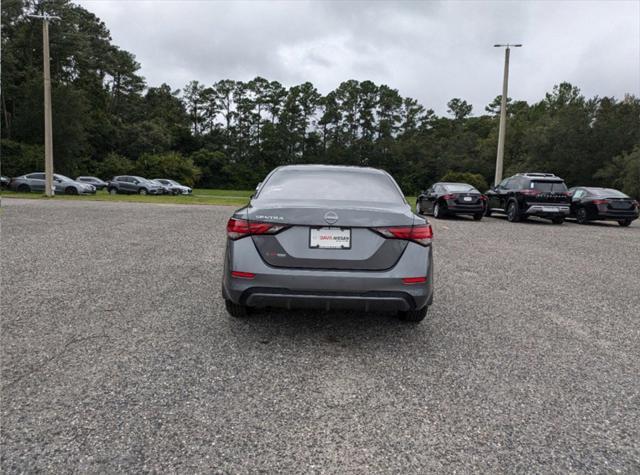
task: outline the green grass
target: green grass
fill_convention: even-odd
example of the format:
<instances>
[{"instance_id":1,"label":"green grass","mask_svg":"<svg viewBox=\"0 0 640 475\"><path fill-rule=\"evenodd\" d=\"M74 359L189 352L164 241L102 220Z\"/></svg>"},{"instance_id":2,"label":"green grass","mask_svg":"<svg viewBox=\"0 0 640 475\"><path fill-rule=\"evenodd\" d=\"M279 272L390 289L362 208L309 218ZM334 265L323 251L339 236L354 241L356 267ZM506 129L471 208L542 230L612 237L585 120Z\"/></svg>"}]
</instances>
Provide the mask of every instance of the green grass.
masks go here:
<instances>
[{"instance_id":1,"label":"green grass","mask_svg":"<svg viewBox=\"0 0 640 475\"><path fill-rule=\"evenodd\" d=\"M109 195L105 190L99 191L94 195L71 196L69 195L57 195L52 198L46 198L42 193L22 193L11 191L3 190L0 194L3 198L70 200L106 201L117 202L132 202L174 204L219 205L240 206L247 203L253 191L249 190L196 189L194 189L191 196L177 195L179 196L165 195L158 196L126 195L122 194L114 195ZM407 196L406 198L408 203L413 207L416 197Z\"/></svg>"},{"instance_id":2,"label":"green grass","mask_svg":"<svg viewBox=\"0 0 640 475\"><path fill-rule=\"evenodd\" d=\"M48 198L40 193L22 193L11 191L2 191L0 195L5 198L45 199L62 200L83 200L96 201L129 202L172 204L220 205L240 206L248 202L249 198L253 191L235 190L194 189L192 196L176 195L178 196L168 195L155 196L149 195L128 195L122 194L114 195L110 195L104 190L99 191L94 195L83 195L79 196L63 195L57 195L52 198Z\"/></svg>"}]
</instances>

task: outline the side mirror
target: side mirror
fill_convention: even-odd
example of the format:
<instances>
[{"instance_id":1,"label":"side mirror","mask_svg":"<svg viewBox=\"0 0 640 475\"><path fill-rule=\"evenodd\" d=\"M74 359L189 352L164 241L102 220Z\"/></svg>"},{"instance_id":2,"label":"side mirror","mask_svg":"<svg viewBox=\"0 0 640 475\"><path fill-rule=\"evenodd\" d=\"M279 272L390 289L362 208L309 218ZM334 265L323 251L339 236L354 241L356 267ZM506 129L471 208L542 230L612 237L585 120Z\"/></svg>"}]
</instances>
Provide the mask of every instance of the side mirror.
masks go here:
<instances>
[{"instance_id":1,"label":"side mirror","mask_svg":"<svg viewBox=\"0 0 640 475\"><path fill-rule=\"evenodd\" d=\"M134 184L139 184L140 183L137 179L136 181L135 179Z\"/></svg>"}]
</instances>

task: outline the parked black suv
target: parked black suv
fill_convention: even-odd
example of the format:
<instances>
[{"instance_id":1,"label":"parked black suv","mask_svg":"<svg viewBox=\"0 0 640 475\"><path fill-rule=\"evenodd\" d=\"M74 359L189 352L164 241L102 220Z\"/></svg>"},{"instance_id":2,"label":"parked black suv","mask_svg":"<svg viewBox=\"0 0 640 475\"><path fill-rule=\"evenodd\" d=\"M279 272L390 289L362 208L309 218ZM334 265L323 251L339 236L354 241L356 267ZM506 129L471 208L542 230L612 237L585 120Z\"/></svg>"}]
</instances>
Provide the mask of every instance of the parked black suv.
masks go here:
<instances>
[{"instance_id":1,"label":"parked black suv","mask_svg":"<svg viewBox=\"0 0 640 475\"><path fill-rule=\"evenodd\" d=\"M107 184L107 189L110 194L126 193L131 194L135 193L144 195L149 194L153 194L158 195L163 194L163 188L158 184L144 178L137 176L116 176Z\"/></svg>"},{"instance_id":2,"label":"parked black suv","mask_svg":"<svg viewBox=\"0 0 640 475\"><path fill-rule=\"evenodd\" d=\"M488 202L485 215L489 216L493 213L501 213L506 214L509 221L516 222L529 216L536 216L549 219L555 224L561 224L570 212L570 197L564 180L552 174L542 173L521 173L505 179L497 186L492 188L484 194L488 197Z\"/></svg>"}]
</instances>

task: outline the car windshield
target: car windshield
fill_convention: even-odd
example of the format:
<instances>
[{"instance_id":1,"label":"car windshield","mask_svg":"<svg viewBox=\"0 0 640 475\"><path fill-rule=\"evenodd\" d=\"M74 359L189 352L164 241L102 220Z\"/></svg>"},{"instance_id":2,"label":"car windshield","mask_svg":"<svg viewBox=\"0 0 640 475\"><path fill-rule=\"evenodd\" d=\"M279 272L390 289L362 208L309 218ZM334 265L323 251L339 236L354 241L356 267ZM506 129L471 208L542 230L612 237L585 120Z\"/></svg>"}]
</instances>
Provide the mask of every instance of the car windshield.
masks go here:
<instances>
[{"instance_id":1,"label":"car windshield","mask_svg":"<svg viewBox=\"0 0 640 475\"><path fill-rule=\"evenodd\" d=\"M604 188L588 188L589 193L598 196L602 196L618 198L627 198L629 196L619 191L614 189Z\"/></svg>"},{"instance_id":2,"label":"car windshield","mask_svg":"<svg viewBox=\"0 0 640 475\"><path fill-rule=\"evenodd\" d=\"M357 170L324 170L286 169L275 172L267 181L260 191L256 199L261 200L304 200L341 201L358 201L402 203L404 199L393 180L386 174Z\"/></svg>"},{"instance_id":3,"label":"car windshield","mask_svg":"<svg viewBox=\"0 0 640 475\"><path fill-rule=\"evenodd\" d=\"M167 183L173 185L177 186L181 186L178 182L171 180L166 180Z\"/></svg>"},{"instance_id":4,"label":"car windshield","mask_svg":"<svg viewBox=\"0 0 640 475\"><path fill-rule=\"evenodd\" d=\"M73 180L68 177L67 177L63 175L55 174L54 177L55 178L62 181L68 181L66 182L73 181Z\"/></svg>"},{"instance_id":5,"label":"car windshield","mask_svg":"<svg viewBox=\"0 0 640 475\"><path fill-rule=\"evenodd\" d=\"M530 184L530 189L534 189L543 192L566 192L567 188L565 183L561 181L532 181Z\"/></svg>"},{"instance_id":6,"label":"car windshield","mask_svg":"<svg viewBox=\"0 0 640 475\"><path fill-rule=\"evenodd\" d=\"M443 186L447 192L478 192L478 190L473 187L473 186L465 184L447 184Z\"/></svg>"}]
</instances>

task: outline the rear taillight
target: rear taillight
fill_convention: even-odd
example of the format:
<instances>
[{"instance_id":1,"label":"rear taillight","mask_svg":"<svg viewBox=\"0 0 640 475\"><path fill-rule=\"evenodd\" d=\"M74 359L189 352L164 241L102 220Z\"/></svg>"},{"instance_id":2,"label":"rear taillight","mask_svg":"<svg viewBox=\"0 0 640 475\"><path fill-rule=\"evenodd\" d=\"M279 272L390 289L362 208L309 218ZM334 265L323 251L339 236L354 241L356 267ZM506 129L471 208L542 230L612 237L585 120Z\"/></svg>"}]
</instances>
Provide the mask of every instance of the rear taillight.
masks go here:
<instances>
[{"instance_id":1,"label":"rear taillight","mask_svg":"<svg viewBox=\"0 0 640 475\"><path fill-rule=\"evenodd\" d=\"M534 196L538 195L540 192L539 190L531 189L523 189L525 190L521 190L521 194L525 195Z\"/></svg>"},{"instance_id":2,"label":"rear taillight","mask_svg":"<svg viewBox=\"0 0 640 475\"><path fill-rule=\"evenodd\" d=\"M373 230L385 237L391 239L399 239L412 241L425 246L431 244L433 237L433 231L430 224L425 224L425 225L398 227L393 227L373 228Z\"/></svg>"},{"instance_id":3,"label":"rear taillight","mask_svg":"<svg viewBox=\"0 0 640 475\"><path fill-rule=\"evenodd\" d=\"M442 196L442 199L446 200L450 200L455 199L455 195L453 194L447 194Z\"/></svg>"},{"instance_id":4,"label":"rear taillight","mask_svg":"<svg viewBox=\"0 0 640 475\"><path fill-rule=\"evenodd\" d=\"M609 203L609 201L607 200L601 199L597 199L599 200L594 200L593 199L592 204L599 205L604 205Z\"/></svg>"},{"instance_id":5,"label":"rear taillight","mask_svg":"<svg viewBox=\"0 0 640 475\"><path fill-rule=\"evenodd\" d=\"M484 195L480 195L479 199L482 201L487 201L487 197Z\"/></svg>"},{"instance_id":6,"label":"rear taillight","mask_svg":"<svg viewBox=\"0 0 640 475\"><path fill-rule=\"evenodd\" d=\"M636 207L640 207L640 203L636 200L634 200L633 202L632 200L632 205Z\"/></svg>"},{"instance_id":7,"label":"rear taillight","mask_svg":"<svg viewBox=\"0 0 640 475\"><path fill-rule=\"evenodd\" d=\"M288 226L285 225L260 222L251 222L246 220L234 218L230 218L227 224L227 234L230 239L234 240L251 235L275 234Z\"/></svg>"}]
</instances>

